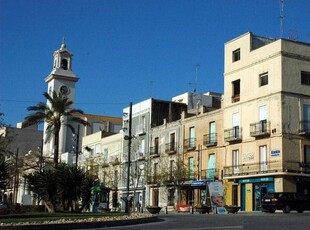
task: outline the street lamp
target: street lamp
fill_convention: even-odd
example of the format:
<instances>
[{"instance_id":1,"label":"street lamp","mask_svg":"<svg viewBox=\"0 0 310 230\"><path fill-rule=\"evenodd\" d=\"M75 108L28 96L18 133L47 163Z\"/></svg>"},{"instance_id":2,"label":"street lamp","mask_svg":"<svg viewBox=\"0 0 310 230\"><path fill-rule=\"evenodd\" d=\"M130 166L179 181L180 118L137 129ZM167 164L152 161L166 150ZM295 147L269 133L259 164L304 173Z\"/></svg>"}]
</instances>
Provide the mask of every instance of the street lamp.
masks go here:
<instances>
[{"instance_id":1,"label":"street lamp","mask_svg":"<svg viewBox=\"0 0 310 230\"><path fill-rule=\"evenodd\" d=\"M129 187L130 185L130 170L131 152L131 145L132 139L133 137L131 132L132 130L132 102L130 102L129 113L129 118L128 123L129 121L128 135L126 135L125 134L124 139L128 141L128 155L127 174L127 184L126 189L127 187L127 192L126 197L122 198L125 202L125 211L129 216L130 214L130 203L132 202L132 198L134 197L130 197L129 193L130 189Z\"/></svg>"}]
</instances>

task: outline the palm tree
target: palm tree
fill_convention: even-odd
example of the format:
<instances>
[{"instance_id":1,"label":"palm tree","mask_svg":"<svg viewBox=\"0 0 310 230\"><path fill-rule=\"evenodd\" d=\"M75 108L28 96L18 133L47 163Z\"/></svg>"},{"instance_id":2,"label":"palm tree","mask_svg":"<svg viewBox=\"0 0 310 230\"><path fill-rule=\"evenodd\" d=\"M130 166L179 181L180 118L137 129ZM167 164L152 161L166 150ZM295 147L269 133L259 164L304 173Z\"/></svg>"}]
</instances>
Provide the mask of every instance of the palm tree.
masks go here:
<instances>
[{"instance_id":1,"label":"palm tree","mask_svg":"<svg viewBox=\"0 0 310 230\"><path fill-rule=\"evenodd\" d=\"M26 109L29 111L34 112L25 117L24 125L31 125L45 122L47 123L46 132L46 142L51 139L52 134L54 139L54 163L55 167L58 167L59 151L59 135L62 123L61 120L62 117L67 117L68 121L66 125L73 131L72 122L75 122L80 124L87 125L88 123L79 117L73 116L73 113L79 113L83 114L82 110L72 108L73 102L67 97L61 93L57 94L54 90L51 95L46 92L43 94L49 103L40 102L35 106L31 106Z\"/></svg>"}]
</instances>

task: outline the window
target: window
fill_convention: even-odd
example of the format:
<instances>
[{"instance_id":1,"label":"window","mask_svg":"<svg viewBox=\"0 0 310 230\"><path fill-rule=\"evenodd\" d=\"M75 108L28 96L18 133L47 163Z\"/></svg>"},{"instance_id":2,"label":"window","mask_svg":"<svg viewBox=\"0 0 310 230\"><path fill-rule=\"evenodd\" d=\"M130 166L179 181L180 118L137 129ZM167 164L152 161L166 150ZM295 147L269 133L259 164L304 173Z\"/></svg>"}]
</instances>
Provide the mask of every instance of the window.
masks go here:
<instances>
[{"instance_id":1,"label":"window","mask_svg":"<svg viewBox=\"0 0 310 230\"><path fill-rule=\"evenodd\" d=\"M195 127L190 127L189 132L189 139L190 137L189 143L189 147L191 148L195 147Z\"/></svg>"},{"instance_id":2,"label":"window","mask_svg":"<svg viewBox=\"0 0 310 230\"><path fill-rule=\"evenodd\" d=\"M105 148L104 151L103 158L103 162L106 163L108 162L108 148Z\"/></svg>"},{"instance_id":3,"label":"window","mask_svg":"<svg viewBox=\"0 0 310 230\"><path fill-rule=\"evenodd\" d=\"M241 56L240 58L240 49L238 49L236 50L233 51L232 59L233 57L233 62L235 62L239 60L240 60Z\"/></svg>"},{"instance_id":4,"label":"window","mask_svg":"<svg viewBox=\"0 0 310 230\"><path fill-rule=\"evenodd\" d=\"M233 150L232 153L232 161L234 173L239 173L239 150Z\"/></svg>"},{"instance_id":5,"label":"window","mask_svg":"<svg viewBox=\"0 0 310 230\"><path fill-rule=\"evenodd\" d=\"M232 103L240 101L240 79L233 81L232 84Z\"/></svg>"},{"instance_id":6,"label":"window","mask_svg":"<svg viewBox=\"0 0 310 230\"><path fill-rule=\"evenodd\" d=\"M159 139L157 136L154 140L154 154L158 154L159 152Z\"/></svg>"},{"instance_id":7,"label":"window","mask_svg":"<svg viewBox=\"0 0 310 230\"><path fill-rule=\"evenodd\" d=\"M308 72L301 72L301 83L302 85L306 85L310 86L310 73Z\"/></svg>"},{"instance_id":8,"label":"window","mask_svg":"<svg viewBox=\"0 0 310 230\"><path fill-rule=\"evenodd\" d=\"M61 68L65 70L69 69L68 68L68 60L66 59L62 59L61 64Z\"/></svg>"},{"instance_id":9,"label":"window","mask_svg":"<svg viewBox=\"0 0 310 230\"><path fill-rule=\"evenodd\" d=\"M263 73L265 74L261 74L259 77L259 86L269 85L268 84L268 73Z\"/></svg>"},{"instance_id":10,"label":"window","mask_svg":"<svg viewBox=\"0 0 310 230\"><path fill-rule=\"evenodd\" d=\"M175 151L175 133L171 133L170 136L170 149L168 150L172 151Z\"/></svg>"},{"instance_id":11,"label":"window","mask_svg":"<svg viewBox=\"0 0 310 230\"><path fill-rule=\"evenodd\" d=\"M210 122L209 125L209 143L215 143L216 141L216 124L213 120L213 122Z\"/></svg>"}]
</instances>

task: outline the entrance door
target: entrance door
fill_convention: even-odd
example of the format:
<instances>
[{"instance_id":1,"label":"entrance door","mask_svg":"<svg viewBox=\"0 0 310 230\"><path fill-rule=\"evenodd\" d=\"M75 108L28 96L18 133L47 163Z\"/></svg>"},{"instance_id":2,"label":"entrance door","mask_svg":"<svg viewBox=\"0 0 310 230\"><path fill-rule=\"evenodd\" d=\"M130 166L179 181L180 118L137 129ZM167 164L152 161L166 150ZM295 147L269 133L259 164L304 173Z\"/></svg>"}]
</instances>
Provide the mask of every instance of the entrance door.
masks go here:
<instances>
[{"instance_id":1,"label":"entrance door","mask_svg":"<svg viewBox=\"0 0 310 230\"><path fill-rule=\"evenodd\" d=\"M261 201L263 197L267 192L268 191L267 189L268 185L266 184L261 184L257 183L259 184L254 184L254 205L253 210L256 211L260 211L261 209Z\"/></svg>"},{"instance_id":2,"label":"entrance door","mask_svg":"<svg viewBox=\"0 0 310 230\"><path fill-rule=\"evenodd\" d=\"M158 188L153 188L153 195L152 193L153 197L153 201L152 199L153 203L152 201L153 205L152 203L153 206L158 206L159 197L159 193Z\"/></svg>"}]
</instances>

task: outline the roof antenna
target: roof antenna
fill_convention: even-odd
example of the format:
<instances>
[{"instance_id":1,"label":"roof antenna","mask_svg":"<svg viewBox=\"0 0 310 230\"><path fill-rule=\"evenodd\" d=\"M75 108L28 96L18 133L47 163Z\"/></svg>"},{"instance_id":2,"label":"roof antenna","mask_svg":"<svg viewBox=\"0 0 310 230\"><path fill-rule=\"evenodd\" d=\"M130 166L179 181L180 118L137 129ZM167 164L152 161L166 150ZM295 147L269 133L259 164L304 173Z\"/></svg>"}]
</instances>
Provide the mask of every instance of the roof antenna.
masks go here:
<instances>
[{"instance_id":1,"label":"roof antenna","mask_svg":"<svg viewBox=\"0 0 310 230\"><path fill-rule=\"evenodd\" d=\"M196 92L197 85L198 75L198 71L200 67L200 65L198 64L196 64L196 68L195 79L195 85L194 92Z\"/></svg>"},{"instance_id":2,"label":"roof antenna","mask_svg":"<svg viewBox=\"0 0 310 230\"><path fill-rule=\"evenodd\" d=\"M280 34L281 38L283 38L284 30L284 0L280 0Z\"/></svg>"}]
</instances>

